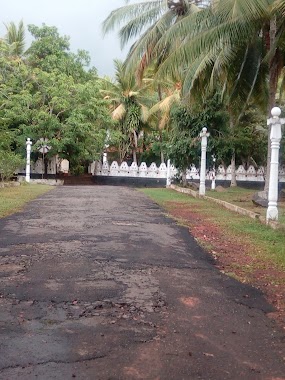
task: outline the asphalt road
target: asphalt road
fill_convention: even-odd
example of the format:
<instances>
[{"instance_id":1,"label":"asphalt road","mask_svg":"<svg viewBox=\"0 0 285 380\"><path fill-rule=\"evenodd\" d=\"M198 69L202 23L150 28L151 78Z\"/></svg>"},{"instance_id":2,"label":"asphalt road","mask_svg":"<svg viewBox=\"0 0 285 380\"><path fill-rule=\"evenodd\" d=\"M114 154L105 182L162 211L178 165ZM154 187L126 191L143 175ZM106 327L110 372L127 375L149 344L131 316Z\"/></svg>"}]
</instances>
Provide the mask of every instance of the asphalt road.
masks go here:
<instances>
[{"instance_id":1,"label":"asphalt road","mask_svg":"<svg viewBox=\"0 0 285 380\"><path fill-rule=\"evenodd\" d=\"M22 212L0 220L0 379L10 380L53 379L97 379L108 380L151 379L155 380L212 379L285 379L284 333L265 315L272 310L259 291L228 277L217 270L206 253L199 247L186 228L177 226L174 221L166 217L160 208L138 191L119 187L58 187L30 204Z\"/></svg>"}]
</instances>

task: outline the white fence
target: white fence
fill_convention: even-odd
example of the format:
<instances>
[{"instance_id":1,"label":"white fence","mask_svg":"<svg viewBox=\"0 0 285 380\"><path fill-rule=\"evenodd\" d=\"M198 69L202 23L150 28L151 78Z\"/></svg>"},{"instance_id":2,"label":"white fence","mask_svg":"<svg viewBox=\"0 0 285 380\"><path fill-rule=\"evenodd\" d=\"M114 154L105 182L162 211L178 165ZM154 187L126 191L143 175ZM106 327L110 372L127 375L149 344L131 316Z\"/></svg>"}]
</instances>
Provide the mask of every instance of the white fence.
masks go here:
<instances>
[{"instance_id":1,"label":"white fence","mask_svg":"<svg viewBox=\"0 0 285 380\"><path fill-rule=\"evenodd\" d=\"M167 178L167 169L166 164L162 163L159 167L153 162L148 168L147 163L143 162L138 166L135 162L129 166L125 161L120 165L114 160L110 166L108 162L101 163L96 161L89 165L89 172L94 175L99 176L131 177L150 178ZM265 177L265 170L262 166L256 170L252 165L246 170L243 166L239 166L236 171L237 181L264 181ZM217 167L215 175L216 180L231 180L231 166L226 168L221 165ZM191 165L187 171L187 176L185 177L189 180L199 179L199 169L196 168L195 165ZM279 169L279 178L280 182L285 182L285 166ZM174 177L178 172L176 168L171 164L171 177ZM206 179L213 179L213 171L207 171Z\"/></svg>"},{"instance_id":2,"label":"white fence","mask_svg":"<svg viewBox=\"0 0 285 380\"><path fill-rule=\"evenodd\" d=\"M143 161L139 166L135 163L133 163L129 166L126 161L120 165L115 161L112 162L110 166L108 162L103 163L94 160L89 166L89 173L98 176L132 177L149 178L167 178L167 166L163 163L158 166L154 163L149 166ZM264 181L266 171L262 166L256 170L254 166L249 166L247 170L242 166L239 166L236 171L237 181ZM54 156L48 163L48 174L65 173L69 173L69 164L68 160L61 160ZM225 167L221 165L216 168L216 180L231 180L231 166ZM186 177L188 180L195 179L199 180L199 169L196 168L195 165L191 165L187 171L187 175ZM42 160L40 157L36 163L31 163L31 173L43 174L43 168L44 170ZM279 182L285 182L285 167L281 167L279 171ZM170 174L173 178L179 171L171 164ZM213 171L207 171L206 179L213 179ZM21 172L24 173L26 169L22 168Z\"/></svg>"},{"instance_id":3,"label":"white fence","mask_svg":"<svg viewBox=\"0 0 285 380\"><path fill-rule=\"evenodd\" d=\"M46 162L48 162L47 167L47 174L52 174L54 175L58 173L68 173L69 171L69 161L65 159L59 159L58 156L53 157ZM31 162L31 173L34 174L44 174L45 170L42 158L37 158L39 159L35 162ZM26 169L25 167L24 167L19 170L20 173L25 173Z\"/></svg>"}]
</instances>

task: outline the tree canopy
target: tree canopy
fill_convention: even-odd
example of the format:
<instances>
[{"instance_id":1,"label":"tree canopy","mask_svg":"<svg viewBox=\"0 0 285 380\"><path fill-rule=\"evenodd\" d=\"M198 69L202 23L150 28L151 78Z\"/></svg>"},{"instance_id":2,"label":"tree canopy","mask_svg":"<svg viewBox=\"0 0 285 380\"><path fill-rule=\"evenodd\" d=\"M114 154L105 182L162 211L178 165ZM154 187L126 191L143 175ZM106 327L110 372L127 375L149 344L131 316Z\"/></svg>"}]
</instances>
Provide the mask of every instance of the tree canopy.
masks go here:
<instances>
[{"instance_id":1,"label":"tree canopy","mask_svg":"<svg viewBox=\"0 0 285 380\"><path fill-rule=\"evenodd\" d=\"M28 28L34 39L29 48L25 51L5 48L15 43L14 39L2 40L0 55L0 107L1 133L8 133L10 142L5 147L15 153L24 154L26 137L30 137L35 144L40 138L47 138L51 147L47 157L57 155L70 161L72 171L74 171L99 157L102 151L106 137L106 132L112 122L108 109L108 103L101 97L99 79L94 69L86 70L90 61L89 54L85 51L80 51L76 54L69 52L69 38L60 36L56 27L28 25ZM8 31L16 29L15 24L6 27ZM34 149L33 157L37 158L37 150ZM24 24L20 23L18 30L22 30ZM20 36L15 31L14 36Z\"/></svg>"},{"instance_id":2,"label":"tree canopy","mask_svg":"<svg viewBox=\"0 0 285 380\"><path fill-rule=\"evenodd\" d=\"M202 113L205 107L203 100L218 92L222 95L223 108L228 115L228 125L230 129L230 143L232 150L231 161L233 170L240 158L241 144L248 129L245 125L245 119L256 132L256 127L254 114L259 113L266 126L266 117L277 100L282 107L282 89L284 85L284 43L285 32L284 15L285 9L284 0L228 0L202 1L183 0L175 1L157 1L128 2L128 4L113 11L105 21L103 27L105 33L114 28L119 28L119 35L123 46L130 38L137 37L136 41L131 48L125 63L127 69L135 73L140 82L150 66L155 68L154 81L169 79L181 85L181 101L187 104L187 108L200 108L198 112ZM270 150L268 148L267 167L270 167Z\"/></svg>"}]
</instances>

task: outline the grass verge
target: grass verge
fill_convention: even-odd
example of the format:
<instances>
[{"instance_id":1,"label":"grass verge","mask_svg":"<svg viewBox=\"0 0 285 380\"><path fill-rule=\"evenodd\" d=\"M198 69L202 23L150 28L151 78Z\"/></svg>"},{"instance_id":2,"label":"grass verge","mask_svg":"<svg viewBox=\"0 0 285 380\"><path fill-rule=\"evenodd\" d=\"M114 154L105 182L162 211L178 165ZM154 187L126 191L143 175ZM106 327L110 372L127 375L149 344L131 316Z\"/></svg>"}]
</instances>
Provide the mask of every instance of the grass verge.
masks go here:
<instances>
[{"instance_id":1,"label":"grass verge","mask_svg":"<svg viewBox=\"0 0 285 380\"><path fill-rule=\"evenodd\" d=\"M0 188L0 218L7 216L19 211L24 207L26 203L32 200L45 193L54 187L46 185L26 184L21 184L21 186Z\"/></svg>"},{"instance_id":2,"label":"grass verge","mask_svg":"<svg viewBox=\"0 0 285 380\"><path fill-rule=\"evenodd\" d=\"M210 197L222 200L256 213L266 218L266 213L267 209L256 205L252 202L252 198L253 194L257 192L257 190L246 189L238 187L231 187L225 189L225 191L218 192L216 191L206 191L206 195ZM283 200L278 203L279 218L278 223L283 224L285 228L285 201Z\"/></svg>"},{"instance_id":3,"label":"grass verge","mask_svg":"<svg viewBox=\"0 0 285 380\"><path fill-rule=\"evenodd\" d=\"M209 201L192 197L190 196L166 189L143 189L142 191L165 209L172 215L179 203L184 209L190 208L188 210L195 209L203 219L199 223L211 223L222 229L223 233L230 237L234 236L235 240L240 242L247 246L250 250L249 254L259 257L262 262L266 262L270 261L285 272L285 236L284 232L278 230L274 230L260 223L245 216L240 215L225 209L218 205ZM191 227L191 219L183 223ZM179 222L184 218L179 216ZM284 280L285 283L285 275Z\"/></svg>"}]
</instances>

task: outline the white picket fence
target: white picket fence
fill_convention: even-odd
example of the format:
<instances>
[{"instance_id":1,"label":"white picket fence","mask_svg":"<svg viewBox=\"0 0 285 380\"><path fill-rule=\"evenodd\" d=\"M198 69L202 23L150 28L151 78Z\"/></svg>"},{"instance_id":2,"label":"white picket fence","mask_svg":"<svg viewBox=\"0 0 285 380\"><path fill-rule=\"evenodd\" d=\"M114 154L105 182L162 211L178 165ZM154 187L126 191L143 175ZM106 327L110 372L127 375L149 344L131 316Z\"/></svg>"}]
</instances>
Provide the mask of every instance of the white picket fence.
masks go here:
<instances>
[{"instance_id":1,"label":"white picket fence","mask_svg":"<svg viewBox=\"0 0 285 380\"><path fill-rule=\"evenodd\" d=\"M158 167L154 162L149 166L143 161L139 166L134 162L129 166L125 161L120 165L115 161L112 162L110 166L108 162L101 163L95 160L89 167L89 172L94 175L99 176L129 177L150 178L167 178L167 165L163 163ZM246 170L243 166L239 166L236 172L237 181L264 181L265 169L262 167L256 170L252 165ZM217 167L215 175L216 180L231 180L231 165L226 168L221 165ZM185 177L189 180L199 179L199 169L196 168L195 165L191 165L187 171L187 176ZM279 169L279 178L280 182L285 182L285 166ZM170 172L172 178L179 172L172 164L171 166ZM213 178L213 171L207 171L206 178L210 180Z\"/></svg>"}]
</instances>

